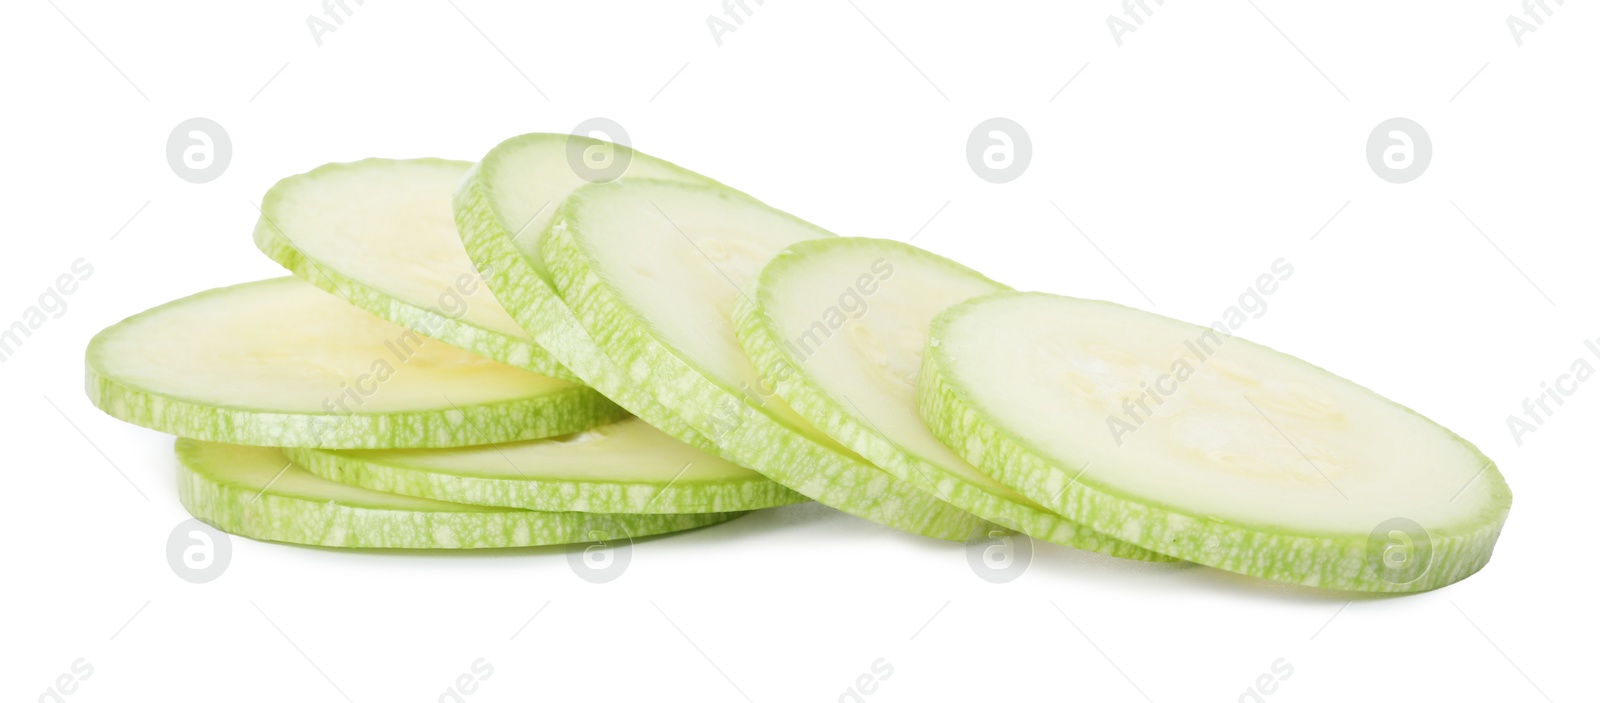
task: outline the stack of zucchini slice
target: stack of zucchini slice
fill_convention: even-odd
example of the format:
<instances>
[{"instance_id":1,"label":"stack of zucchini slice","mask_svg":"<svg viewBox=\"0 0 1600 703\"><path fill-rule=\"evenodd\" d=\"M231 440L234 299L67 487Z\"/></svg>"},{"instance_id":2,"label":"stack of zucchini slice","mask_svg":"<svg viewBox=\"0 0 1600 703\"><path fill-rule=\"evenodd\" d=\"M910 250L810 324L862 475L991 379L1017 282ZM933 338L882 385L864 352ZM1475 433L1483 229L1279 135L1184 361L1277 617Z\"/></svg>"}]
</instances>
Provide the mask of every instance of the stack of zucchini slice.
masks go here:
<instances>
[{"instance_id":1,"label":"stack of zucchini slice","mask_svg":"<svg viewBox=\"0 0 1600 703\"><path fill-rule=\"evenodd\" d=\"M430 548L506 547L594 541L597 523L630 537L670 532L726 521L747 511L811 500L913 534L960 542L1010 530L1041 541L1140 561L1186 561L1288 583L1356 591L1418 592L1461 580L1486 564L1510 506L1510 493L1496 466L1462 438L1377 394L1300 360L1219 331L1104 302L1016 291L957 263L897 241L840 237L713 180L619 145L569 135L527 134L503 142L478 162L374 159L326 166L283 180L265 196L255 244L296 276L199 293L134 316L99 333L87 351L89 396L111 416L178 436L181 501L197 517L227 531L261 539L328 546ZM573 153L622 165L600 178L573 163Z\"/></svg>"}]
</instances>

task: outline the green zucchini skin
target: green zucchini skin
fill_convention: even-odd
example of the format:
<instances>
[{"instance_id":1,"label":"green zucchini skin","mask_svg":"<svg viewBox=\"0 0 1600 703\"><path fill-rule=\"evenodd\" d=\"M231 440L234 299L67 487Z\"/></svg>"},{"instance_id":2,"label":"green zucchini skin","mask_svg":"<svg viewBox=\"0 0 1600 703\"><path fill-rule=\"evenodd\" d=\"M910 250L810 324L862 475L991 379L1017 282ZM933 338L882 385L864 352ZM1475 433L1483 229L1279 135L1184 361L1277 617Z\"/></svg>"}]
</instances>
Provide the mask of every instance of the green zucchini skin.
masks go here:
<instances>
[{"instance_id":1,"label":"green zucchini skin","mask_svg":"<svg viewBox=\"0 0 1600 703\"><path fill-rule=\"evenodd\" d=\"M476 549L541 546L632 538L680 531L728 521L744 513L716 513L653 515L605 515L571 512L545 512L468 506L394 495L347 486L313 476L287 460L280 450L179 439L177 443L179 500L193 516L225 532L254 539L324 547L381 549Z\"/></svg>"}]
</instances>

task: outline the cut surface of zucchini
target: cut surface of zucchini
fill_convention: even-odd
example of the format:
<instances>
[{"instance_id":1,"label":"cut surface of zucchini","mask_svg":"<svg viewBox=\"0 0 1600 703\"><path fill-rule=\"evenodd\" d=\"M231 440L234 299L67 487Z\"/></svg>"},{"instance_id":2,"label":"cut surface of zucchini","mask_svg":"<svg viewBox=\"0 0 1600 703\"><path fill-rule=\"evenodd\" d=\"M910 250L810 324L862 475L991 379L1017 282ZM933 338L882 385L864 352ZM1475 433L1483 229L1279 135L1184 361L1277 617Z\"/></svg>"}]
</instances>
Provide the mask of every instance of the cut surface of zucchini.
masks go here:
<instances>
[{"instance_id":1,"label":"cut surface of zucchini","mask_svg":"<svg viewBox=\"0 0 1600 703\"><path fill-rule=\"evenodd\" d=\"M494 272L481 272L468 257L455 226L451 197L472 163L431 158L402 160L373 158L351 163L332 163L279 181L265 194L253 239L260 250L298 276L384 319L496 361L565 380L577 380L535 342L501 306L483 280Z\"/></svg>"},{"instance_id":2,"label":"cut surface of zucchini","mask_svg":"<svg viewBox=\"0 0 1600 703\"><path fill-rule=\"evenodd\" d=\"M1495 465L1466 440L1392 401L1302 360L1218 331L1109 303L1042 294L1002 293L964 302L940 314L934 321L919 387L920 413L936 435L982 470L1049 508L1109 535L1190 561L1268 579L1334 589L1399 592L1429 590L1466 578L1487 563L1512 501L1510 491Z\"/></svg>"},{"instance_id":3,"label":"cut surface of zucchini","mask_svg":"<svg viewBox=\"0 0 1600 703\"><path fill-rule=\"evenodd\" d=\"M293 463L278 449L179 439L177 445L180 501L193 516L225 532L254 539L328 547L398 549L462 549L520 547L617 540L678 531L727 521L744 513L714 513L667 515L615 515L569 512L545 512L463 505L369 490L319 478Z\"/></svg>"},{"instance_id":4,"label":"cut surface of zucchini","mask_svg":"<svg viewBox=\"0 0 1600 703\"><path fill-rule=\"evenodd\" d=\"M104 329L90 342L86 355L88 396L100 409L124 421L183 437L238 444L343 448L404 448L462 446L540 438L576 432L625 417L622 410L590 388L528 372L477 356L384 321L298 279L285 277L214 289L159 306Z\"/></svg>"}]
</instances>

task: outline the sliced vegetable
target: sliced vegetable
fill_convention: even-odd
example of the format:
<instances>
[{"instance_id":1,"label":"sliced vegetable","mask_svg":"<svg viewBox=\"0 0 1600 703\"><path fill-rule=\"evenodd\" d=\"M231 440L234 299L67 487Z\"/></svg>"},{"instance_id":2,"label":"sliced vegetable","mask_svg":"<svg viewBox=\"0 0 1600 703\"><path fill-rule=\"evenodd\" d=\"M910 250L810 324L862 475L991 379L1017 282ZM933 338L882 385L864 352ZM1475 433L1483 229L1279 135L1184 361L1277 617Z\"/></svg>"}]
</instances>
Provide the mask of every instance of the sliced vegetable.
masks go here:
<instances>
[{"instance_id":1,"label":"sliced vegetable","mask_svg":"<svg viewBox=\"0 0 1600 703\"><path fill-rule=\"evenodd\" d=\"M919 387L920 412L936 435L984 471L1037 502L1101 532L1150 549L1218 568L1285 582L1356 591L1418 591L1436 588L1469 576L1487 563L1512 499L1495 465L1467 441L1392 401L1306 362L1228 334L1109 303L1042 294L1000 293L959 304L935 318Z\"/></svg>"},{"instance_id":2,"label":"sliced vegetable","mask_svg":"<svg viewBox=\"0 0 1600 703\"><path fill-rule=\"evenodd\" d=\"M286 449L287 456L316 475L374 490L470 504L543 510L613 513L696 513L750 510L800 502L806 499L754 472L674 440L636 418L628 419L559 438L471 448L412 450L330 450Z\"/></svg>"},{"instance_id":3,"label":"sliced vegetable","mask_svg":"<svg viewBox=\"0 0 1600 703\"><path fill-rule=\"evenodd\" d=\"M1047 510L973 467L935 438L917 413L916 385L931 319L945 308L973 297L1009 289L957 263L903 243L879 239L825 238L793 243L763 267L735 310L738 332L745 351L787 404L813 425L899 479L915 485L985 519L1045 541L1126 557L1155 560L1171 558L1097 533Z\"/></svg>"},{"instance_id":4,"label":"sliced vegetable","mask_svg":"<svg viewBox=\"0 0 1600 703\"><path fill-rule=\"evenodd\" d=\"M177 441L180 501L193 516L226 532L256 539L329 547L380 548L461 549L537 546L622 539L684 530L731 520L743 513L710 513L671 515L613 515L570 512L543 512L464 505L385 493L318 478L287 459L280 449L234 445L183 439Z\"/></svg>"},{"instance_id":5,"label":"sliced vegetable","mask_svg":"<svg viewBox=\"0 0 1600 703\"><path fill-rule=\"evenodd\" d=\"M544 348L583 381L665 433L703 450L715 445L659 403L646 389L634 383L624 364L604 354L552 287L539 247L558 205L575 189L590 182L596 175L575 168L571 158L602 158L621 167L620 172L631 178L653 178L712 184L710 179L619 145L579 136L535 133L512 138L495 147L467 174L455 197L455 217L464 247L478 269L496 272L487 282L507 311Z\"/></svg>"},{"instance_id":6,"label":"sliced vegetable","mask_svg":"<svg viewBox=\"0 0 1600 703\"><path fill-rule=\"evenodd\" d=\"M252 445L345 448L447 447L532 439L572 433L619 419L626 413L592 389L535 374L474 355L382 320L295 278L280 278L215 289L158 306L101 331L90 343L86 355L88 397L105 412L128 422L182 437Z\"/></svg>"},{"instance_id":7,"label":"sliced vegetable","mask_svg":"<svg viewBox=\"0 0 1600 703\"><path fill-rule=\"evenodd\" d=\"M948 539L964 540L988 524L869 463L814 428L769 390L738 344L732 318L734 305L762 265L783 248L799 241L831 237L829 233L723 187L650 180L627 180L579 188L564 203L542 245L544 260L563 299L602 350L629 372L629 381L650 390L659 401L717 444L722 455L824 504L901 530Z\"/></svg>"},{"instance_id":8,"label":"sliced vegetable","mask_svg":"<svg viewBox=\"0 0 1600 703\"><path fill-rule=\"evenodd\" d=\"M570 381L578 380L545 351L511 318L483 283L493 272L480 272L467 256L454 223L452 193L473 164L439 159L394 160L373 158L351 163L333 163L280 181L264 196L254 238L259 249L299 277L340 296L371 313L444 342L506 364Z\"/></svg>"}]
</instances>

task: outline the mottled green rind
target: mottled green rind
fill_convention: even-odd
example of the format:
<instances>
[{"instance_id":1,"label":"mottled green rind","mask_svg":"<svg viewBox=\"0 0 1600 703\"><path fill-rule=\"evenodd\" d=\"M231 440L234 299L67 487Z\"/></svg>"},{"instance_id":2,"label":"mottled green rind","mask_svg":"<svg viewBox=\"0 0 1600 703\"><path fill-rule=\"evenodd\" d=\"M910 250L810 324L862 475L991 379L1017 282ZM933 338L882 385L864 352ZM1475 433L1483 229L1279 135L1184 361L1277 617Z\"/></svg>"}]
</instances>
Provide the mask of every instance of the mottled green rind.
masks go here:
<instances>
[{"instance_id":1,"label":"mottled green rind","mask_svg":"<svg viewBox=\"0 0 1600 703\"><path fill-rule=\"evenodd\" d=\"M306 173L280 180L264 197L260 207L262 213L254 232L254 241L262 252L298 277L336 295L377 316L451 345L506 364L562 380L582 382L551 355L528 338L513 336L406 302L339 273L329 262L316 262L305 256L277 226L281 196L286 188L305 186L295 181L308 181L345 171L380 167L394 160L373 158L350 163L327 164ZM466 167L468 163L441 159L415 159L419 161ZM382 256L382 251L375 251L373 256Z\"/></svg>"},{"instance_id":2,"label":"mottled green rind","mask_svg":"<svg viewBox=\"0 0 1600 703\"><path fill-rule=\"evenodd\" d=\"M1473 575L1488 562L1510 506L1511 496L1493 463L1484 460L1495 486L1493 517L1468 530L1456 532L1429 528L1432 553L1429 568L1412 582L1394 583L1379 574L1368 554L1369 534L1316 535L1221 521L1177 511L1092 485L1089 481L1063 479L1082 474L1082 467L1056 466L1026 440L1002 427L973 402L970 394L951 381L948 369L953 362L946 350L930 345L919 380L919 411L935 435L970 462L1020 493L1093 529L1164 554L1232 572L1288 583L1347 591L1406 593L1437 589ZM935 319L929 340L938 340L947 321L980 298L951 308Z\"/></svg>"},{"instance_id":3,"label":"mottled green rind","mask_svg":"<svg viewBox=\"0 0 1600 703\"><path fill-rule=\"evenodd\" d=\"M544 512L459 506L450 510L397 509L380 505L316 500L261 490L228 480L226 473L196 460L197 443L180 438L176 448L179 459L178 482L180 500L191 515L225 532L254 539L326 547L396 549L468 549L540 546L592 542L597 533L610 540L676 532L728 521L744 513L711 513L663 515L601 515L573 512Z\"/></svg>"},{"instance_id":4,"label":"mottled green rind","mask_svg":"<svg viewBox=\"0 0 1600 703\"><path fill-rule=\"evenodd\" d=\"M1036 539L1113 556L1150 561L1175 561L1171 557L1102 535L1058 515L1000 496L981 486L965 480L901 446L860 420L831 398L805 370L804 365L781 347L776 324L759 307L788 268L799 263L806 247L861 245L879 253L891 246L896 260L914 256L952 269L958 275L981 275L927 252L900 243L875 240L824 240L803 242L782 253L767 264L735 308L735 322L741 346L768 383L775 383L777 394L813 425L888 473L973 514Z\"/></svg>"},{"instance_id":5,"label":"mottled green rind","mask_svg":"<svg viewBox=\"0 0 1600 703\"><path fill-rule=\"evenodd\" d=\"M497 272L488 285L507 312L545 349L581 380L659 430L700 450L715 451L715 445L662 405L644 387L631 382L625 369L596 345L555 290L512 242L524 223L505 222L492 203L497 171L504 156L527 144L548 140L567 140L567 135L529 134L503 141L470 170L454 197L457 226L468 254L479 269ZM653 158L630 150L631 160ZM708 180L684 169L685 178Z\"/></svg>"},{"instance_id":6,"label":"mottled green rind","mask_svg":"<svg viewBox=\"0 0 1600 703\"><path fill-rule=\"evenodd\" d=\"M716 442L718 454L830 507L903 531L946 540L965 541L994 527L988 523L896 478L829 439L786 424L760 409L750 395L712 381L655 338L647 323L626 306L589 267L589 258L571 234L582 226L566 217L569 208L565 204L542 242L543 258L566 305L597 345L616 359L629 359L623 367L633 383L653 389L657 398Z\"/></svg>"},{"instance_id":7,"label":"mottled green rind","mask_svg":"<svg viewBox=\"0 0 1600 703\"><path fill-rule=\"evenodd\" d=\"M168 397L156 392L129 386L97 374L91 362L86 372L86 391L92 403L107 414L129 423L181 437L232 444L360 449L443 448L538 439L577 432L626 417L626 411L579 386L537 398L496 403L445 405L439 409L379 414L297 414L238 407L211 406Z\"/></svg>"},{"instance_id":8,"label":"mottled green rind","mask_svg":"<svg viewBox=\"0 0 1600 703\"><path fill-rule=\"evenodd\" d=\"M324 478L380 491L466 504L549 511L572 511L592 513L665 514L745 511L803 502L808 499L764 477L742 480L653 483L633 483L587 480L578 475L564 480L489 477L438 471L334 451L305 449L286 449L284 454L309 471ZM629 461L625 453L617 460Z\"/></svg>"}]
</instances>

